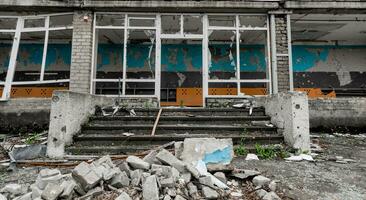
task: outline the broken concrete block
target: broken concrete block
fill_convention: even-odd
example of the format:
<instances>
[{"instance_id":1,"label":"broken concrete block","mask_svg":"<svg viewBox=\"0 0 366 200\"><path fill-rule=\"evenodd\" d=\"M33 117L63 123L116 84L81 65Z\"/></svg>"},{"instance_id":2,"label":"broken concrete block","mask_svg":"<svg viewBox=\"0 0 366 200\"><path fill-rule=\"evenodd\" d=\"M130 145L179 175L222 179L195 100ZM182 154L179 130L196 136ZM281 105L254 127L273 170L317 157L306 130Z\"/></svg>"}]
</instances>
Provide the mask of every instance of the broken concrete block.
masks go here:
<instances>
[{"instance_id":1,"label":"broken concrete block","mask_svg":"<svg viewBox=\"0 0 366 200\"><path fill-rule=\"evenodd\" d=\"M52 183L49 183L46 187L44 191L42 193L41 197L46 200L55 200L60 196L63 191L63 189L60 185Z\"/></svg>"},{"instance_id":2,"label":"broken concrete block","mask_svg":"<svg viewBox=\"0 0 366 200\"><path fill-rule=\"evenodd\" d=\"M168 178L160 179L160 183L161 187L174 187L175 183L174 179L171 177Z\"/></svg>"},{"instance_id":3,"label":"broken concrete block","mask_svg":"<svg viewBox=\"0 0 366 200\"><path fill-rule=\"evenodd\" d=\"M122 172L121 172L115 175L111 180L111 181L110 185L116 188L126 187L130 185L130 180L126 172L124 171Z\"/></svg>"},{"instance_id":4,"label":"broken concrete block","mask_svg":"<svg viewBox=\"0 0 366 200\"><path fill-rule=\"evenodd\" d=\"M271 181L268 186L271 191L275 192L276 191L276 187L277 185L275 181Z\"/></svg>"},{"instance_id":5,"label":"broken concrete block","mask_svg":"<svg viewBox=\"0 0 366 200\"><path fill-rule=\"evenodd\" d=\"M168 177L172 176L172 167L170 166L166 166L162 165L152 164L151 167L151 173L156 174L158 176L163 176L167 178ZM179 172L178 173L179 175Z\"/></svg>"},{"instance_id":6,"label":"broken concrete block","mask_svg":"<svg viewBox=\"0 0 366 200\"><path fill-rule=\"evenodd\" d=\"M143 184L145 181L147 177L151 176L151 174L146 172L143 172L142 174L141 183Z\"/></svg>"},{"instance_id":7,"label":"broken concrete block","mask_svg":"<svg viewBox=\"0 0 366 200\"><path fill-rule=\"evenodd\" d=\"M132 171L129 166L127 162L122 162L119 166L119 167L121 171L125 171L128 176L130 176L131 171Z\"/></svg>"},{"instance_id":8,"label":"broken concrete block","mask_svg":"<svg viewBox=\"0 0 366 200\"><path fill-rule=\"evenodd\" d=\"M183 142L175 142L174 145L175 155L178 159L182 159L181 158L183 152L184 146Z\"/></svg>"},{"instance_id":9,"label":"broken concrete block","mask_svg":"<svg viewBox=\"0 0 366 200\"><path fill-rule=\"evenodd\" d=\"M43 157L45 157L46 153L46 150L47 146L43 144L34 144L36 145L32 145L23 147L14 148L9 154L9 156L12 161L21 160L28 160Z\"/></svg>"},{"instance_id":10,"label":"broken concrete block","mask_svg":"<svg viewBox=\"0 0 366 200\"><path fill-rule=\"evenodd\" d=\"M246 158L244 159L248 161L251 160L259 160L258 156L254 154L249 154L251 153L247 154Z\"/></svg>"},{"instance_id":11,"label":"broken concrete block","mask_svg":"<svg viewBox=\"0 0 366 200\"><path fill-rule=\"evenodd\" d=\"M110 168L114 168L115 166L113 162L110 157L111 156L106 155L108 156L104 156L97 160L92 163L96 165L101 165L105 164Z\"/></svg>"},{"instance_id":12,"label":"broken concrete block","mask_svg":"<svg viewBox=\"0 0 366 200\"><path fill-rule=\"evenodd\" d=\"M191 173L184 173L182 174L181 174L180 178L184 180L185 183L189 183L191 181L192 177Z\"/></svg>"},{"instance_id":13,"label":"broken concrete block","mask_svg":"<svg viewBox=\"0 0 366 200\"><path fill-rule=\"evenodd\" d=\"M92 199L97 196L103 193L104 191L101 187L98 187L94 188L89 191L83 196L77 199L80 200L88 200Z\"/></svg>"},{"instance_id":14,"label":"broken concrete block","mask_svg":"<svg viewBox=\"0 0 366 200\"><path fill-rule=\"evenodd\" d=\"M114 200L132 200L130 196L125 192L123 192Z\"/></svg>"},{"instance_id":15,"label":"broken concrete block","mask_svg":"<svg viewBox=\"0 0 366 200\"><path fill-rule=\"evenodd\" d=\"M43 191L42 190L38 188L36 184L32 184L30 187L32 193L31 198L32 196L32 199L40 198Z\"/></svg>"},{"instance_id":16,"label":"broken concrete block","mask_svg":"<svg viewBox=\"0 0 366 200\"><path fill-rule=\"evenodd\" d=\"M184 162L191 164L196 165L198 161L202 160L206 164L220 164L225 165L230 164L234 156L233 145L232 139L227 139L205 138L186 138L184 141L184 146L183 151L181 157Z\"/></svg>"},{"instance_id":17,"label":"broken concrete block","mask_svg":"<svg viewBox=\"0 0 366 200\"><path fill-rule=\"evenodd\" d=\"M79 183L75 182L76 183L76 187L73 189L80 195L84 195L87 193L85 191Z\"/></svg>"},{"instance_id":18,"label":"broken concrete block","mask_svg":"<svg viewBox=\"0 0 366 200\"><path fill-rule=\"evenodd\" d=\"M264 196L263 196L262 200L281 200L281 198L274 192L270 192L268 193Z\"/></svg>"},{"instance_id":19,"label":"broken concrete block","mask_svg":"<svg viewBox=\"0 0 366 200\"><path fill-rule=\"evenodd\" d=\"M0 200L7 200L7 199L4 195L0 194Z\"/></svg>"},{"instance_id":20,"label":"broken concrete block","mask_svg":"<svg viewBox=\"0 0 366 200\"><path fill-rule=\"evenodd\" d=\"M269 178L259 175L255 177L254 177L252 181L255 186L261 186L268 185L271 180Z\"/></svg>"},{"instance_id":21,"label":"broken concrete block","mask_svg":"<svg viewBox=\"0 0 366 200\"><path fill-rule=\"evenodd\" d=\"M131 185L134 186L138 186L140 184L142 177L142 171L138 169L133 171L132 171L130 176L131 180Z\"/></svg>"},{"instance_id":22,"label":"broken concrete block","mask_svg":"<svg viewBox=\"0 0 366 200\"><path fill-rule=\"evenodd\" d=\"M22 194L22 189L21 185L17 184L8 184L3 188L2 188L0 192L3 193L8 193L12 195L17 195Z\"/></svg>"},{"instance_id":23,"label":"broken concrete block","mask_svg":"<svg viewBox=\"0 0 366 200\"><path fill-rule=\"evenodd\" d=\"M189 164L188 165L187 163L186 168L191 174L194 178L199 179L199 178L201 175L199 171L193 166Z\"/></svg>"},{"instance_id":24,"label":"broken concrete block","mask_svg":"<svg viewBox=\"0 0 366 200\"><path fill-rule=\"evenodd\" d=\"M207 186L212 187L214 187L214 184L211 177L207 176L203 176L205 177L200 177L199 180L200 183Z\"/></svg>"},{"instance_id":25,"label":"broken concrete block","mask_svg":"<svg viewBox=\"0 0 366 200\"><path fill-rule=\"evenodd\" d=\"M243 170L239 172L232 172L231 176L232 176L236 178L243 179L250 178L255 176L260 175L260 172L253 170Z\"/></svg>"},{"instance_id":26,"label":"broken concrete block","mask_svg":"<svg viewBox=\"0 0 366 200\"><path fill-rule=\"evenodd\" d=\"M172 200L172 199L169 195L165 195L163 199L164 200Z\"/></svg>"},{"instance_id":27,"label":"broken concrete block","mask_svg":"<svg viewBox=\"0 0 366 200\"><path fill-rule=\"evenodd\" d=\"M190 195L192 196L198 193L198 190L196 185L195 185L191 182L190 181L187 185L188 190Z\"/></svg>"},{"instance_id":28,"label":"broken concrete block","mask_svg":"<svg viewBox=\"0 0 366 200\"><path fill-rule=\"evenodd\" d=\"M126 160L129 165L135 169L140 169L149 170L150 168L150 164L147 162L143 161L143 160L136 156L128 156L128 158Z\"/></svg>"},{"instance_id":29,"label":"broken concrete block","mask_svg":"<svg viewBox=\"0 0 366 200\"><path fill-rule=\"evenodd\" d=\"M102 177L91 168L86 162L83 162L76 166L72 172L72 175L75 180L79 183L80 183L84 190L88 191L89 190L96 186L102 179Z\"/></svg>"},{"instance_id":30,"label":"broken concrete block","mask_svg":"<svg viewBox=\"0 0 366 200\"><path fill-rule=\"evenodd\" d=\"M180 172L182 173L186 171L185 165L182 161L178 159L172 154L168 151L164 149L162 149L156 156L156 158L160 161L165 164L167 164L175 168Z\"/></svg>"},{"instance_id":31,"label":"broken concrete block","mask_svg":"<svg viewBox=\"0 0 366 200\"><path fill-rule=\"evenodd\" d=\"M15 200L32 200L32 193L30 192L28 193L27 193L14 199Z\"/></svg>"},{"instance_id":32,"label":"broken concrete block","mask_svg":"<svg viewBox=\"0 0 366 200\"><path fill-rule=\"evenodd\" d=\"M226 176L223 172L217 172L213 175L222 182L226 184L227 181Z\"/></svg>"},{"instance_id":33,"label":"broken concrete block","mask_svg":"<svg viewBox=\"0 0 366 200\"><path fill-rule=\"evenodd\" d=\"M187 200L185 198L180 195L178 195L173 199L176 200Z\"/></svg>"},{"instance_id":34,"label":"broken concrete block","mask_svg":"<svg viewBox=\"0 0 366 200\"><path fill-rule=\"evenodd\" d=\"M76 186L76 184L74 180L70 180L68 181L64 181L61 185L61 186L63 189L63 191L61 195L59 196L62 198L63 198L67 199L73 195L74 189Z\"/></svg>"},{"instance_id":35,"label":"broken concrete block","mask_svg":"<svg viewBox=\"0 0 366 200\"><path fill-rule=\"evenodd\" d=\"M165 188L164 192L165 190L165 194L170 195L168 196L175 197L177 194L175 188Z\"/></svg>"},{"instance_id":36,"label":"broken concrete block","mask_svg":"<svg viewBox=\"0 0 366 200\"><path fill-rule=\"evenodd\" d=\"M148 162L150 164L161 164L161 162L160 161L156 159L156 154L157 156L158 152L154 150L153 150L149 152L150 153L146 155L143 159L143 161Z\"/></svg>"},{"instance_id":37,"label":"broken concrete block","mask_svg":"<svg viewBox=\"0 0 366 200\"><path fill-rule=\"evenodd\" d=\"M142 186L143 194L143 199L146 200L159 200L159 189L157 183L157 179L155 175L154 175L147 177L145 182Z\"/></svg>"},{"instance_id":38,"label":"broken concrete block","mask_svg":"<svg viewBox=\"0 0 366 200\"><path fill-rule=\"evenodd\" d=\"M203 196L207 199L218 199L219 195L217 192L209 187L205 186L202 187L202 192Z\"/></svg>"}]
</instances>

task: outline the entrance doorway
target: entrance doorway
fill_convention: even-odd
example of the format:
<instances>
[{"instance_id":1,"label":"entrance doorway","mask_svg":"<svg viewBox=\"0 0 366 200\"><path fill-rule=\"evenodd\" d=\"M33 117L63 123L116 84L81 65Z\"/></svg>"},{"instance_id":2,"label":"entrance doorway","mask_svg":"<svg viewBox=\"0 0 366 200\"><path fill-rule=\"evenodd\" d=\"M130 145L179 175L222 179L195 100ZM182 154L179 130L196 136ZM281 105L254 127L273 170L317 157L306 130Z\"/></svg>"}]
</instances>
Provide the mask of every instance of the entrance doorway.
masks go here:
<instances>
[{"instance_id":1,"label":"entrance doorway","mask_svg":"<svg viewBox=\"0 0 366 200\"><path fill-rule=\"evenodd\" d=\"M203 80L202 75L203 64L202 53L202 40L196 39L161 39L161 92L160 90L161 97L161 106L203 106L202 83Z\"/></svg>"}]
</instances>

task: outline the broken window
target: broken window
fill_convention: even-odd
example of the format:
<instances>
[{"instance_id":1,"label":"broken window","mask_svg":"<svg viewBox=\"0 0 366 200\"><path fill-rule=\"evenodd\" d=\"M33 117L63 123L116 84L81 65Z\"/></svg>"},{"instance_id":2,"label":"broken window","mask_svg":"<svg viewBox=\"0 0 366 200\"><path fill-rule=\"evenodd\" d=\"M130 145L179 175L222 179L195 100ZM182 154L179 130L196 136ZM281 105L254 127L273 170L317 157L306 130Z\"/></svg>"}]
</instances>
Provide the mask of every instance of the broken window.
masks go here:
<instances>
[{"instance_id":1,"label":"broken window","mask_svg":"<svg viewBox=\"0 0 366 200\"><path fill-rule=\"evenodd\" d=\"M71 52L72 34L72 30L65 29L67 30L57 30L49 31L47 50L45 67L44 74L44 80L53 80L70 79Z\"/></svg>"},{"instance_id":2,"label":"broken window","mask_svg":"<svg viewBox=\"0 0 366 200\"><path fill-rule=\"evenodd\" d=\"M240 57L240 79L266 79L267 77L268 66L267 61L267 31L257 31L251 30L249 31L240 31L240 49L239 53Z\"/></svg>"},{"instance_id":3,"label":"broken window","mask_svg":"<svg viewBox=\"0 0 366 200\"><path fill-rule=\"evenodd\" d=\"M238 95L238 87L237 83L229 82L225 83L225 82L216 83L212 82L210 83L208 83L208 93L209 95L218 96L231 96Z\"/></svg>"},{"instance_id":4,"label":"broken window","mask_svg":"<svg viewBox=\"0 0 366 200\"><path fill-rule=\"evenodd\" d=\"M14 33L0 32L0 83L5 81L8 69L8 67L10 60L10 56L12 48ZM0 85L1 88L3 86L1 85Z\"/></svg>"},{"instance_id":5,"label":"broken window","mask_svg":"<svg viewBox=\"0 0 366 200\"><path fill-rule=\"evenodd\" d=\"M162 15L161 18L161 30L162 34L180 34L181 32L181 15Z\"/></svg>"},{"instance_id":6,"label":"broken window","mask_svg":"<svg viewBox=\"0 0 366 200\"><path fill-rule=\"evenodd\" d=\"M209 26L226 27L235 27L236 24L236 20L235 16L221 15L210 15L208 16L209 22Z\"/></svg>"},{"instance_id":7,"label":"broken window","mask_svg":"<svg viewBox=\"0 0 366 200\"><path fill-rule=\"evenodd\" d=\"M15 18L0 18L0 30L8 30L10 29L15 30L17 25L17 20L19 19Z\"/></svg>"},{"instance_id":8,"label":"broken window","mask_svg":"<svg viewBox=\"0 0 366 200\"><path fill-rule=\"evenodd\" d=\"M128 95L154 95L155 91L155 83L153 82L126 82L125 87L125 94Z\"/></svg>"},{"instance_id":9,"label":"broken window","mask_svg":"<svg viewBox=\"0 0 366 200\"><path fill-rule=\"evenodd\" d=\"M124 26L125 24L125 15L123 14L97 14L96 17L96 25L99 26Z\"/></svg>"},{"instance_id":10,"label":"broken window","mask_svg":"<svg viewBox=\"0 0 366 200\"><path fill-rule=\"evenodd\" d=\"M53 28L54 27L59 27L72 26L73 18L73 14L70 14L66 15L60 15L50 16L49 26Z\"/></svg>"},{"instance_id":11,"label":"broken window","mask_svg":"<svg viewBox=\"0 0 366 200\"><path fill-rule=\"evenodd\" d=\"M185 15L183 16L184 20L183 28L184 34L202 34L203 32L203 20L201 15Z\"/></svg>"},{"instance_id":12,"label":"broken window","mask_svg":"<svg viewBox=\"0 0 366 200\"><path fill-rule=\"evenodd\" d=\"M96 82L95 85L95 94L108 95L122 95L123 85L123 83L121 79L120 81L112 82Z\"/></svg>"},{"instance_id":13,"label":"broken window","mask_svg":"<svg viewBox=\"0 0 366 200\"><path fill-rule=\"evenodd\" d=\"M31 19L31 18L29 19L25 19L24 22L24 28L41 28L45 27L45 18L37 18Z\"/></svg>"},{"instance_id":14,"label":"broken window","mask_svg":"<svg viewBox=\"0 0 366 200\"><path fill-rule=\"evenodd\" d=\"M155 45L156 41L155 30L128 30L128 35L127 46L126 53L127 51L126 71L128 79L154 79L155 75Z\"/></svg>"},{"instance_id":15,"label":"broken window","mask_svg":"<svg viewBox=\"0 0 366 200\"><path fill-rule=\"evenodd\" d=\"M114 79L123 78L124 41L124 29L97 29L96 32L98 38L97 49L96 77L98 79Z\"/></svg>"},{"instance_id":16,"label":"broken window","mask_svg":"<svg viewBox=\"0 0 366 200\"><path fill-rule=\"evenodd\" d=\"M240 26L239 27L258 27L266 27L267 25L267 16L265 15L239 15L239 22Z\"/></svg>"},{"instance_id":17,"label":"broken window","mask_svg":"<svg viewBox=\"0 0 366 200\"><path fill-rule=\"evenodd\" d=\"M224 79L228 80L232 79L236 79L236 71L237 67L236 54L236 36L235 31L223 30L214 30L209 32L209 41L208 46L209 50L208 55L208 59L209 79Z\"/></svg>"},{"instance_id":18,"label":"broken window","mask_svg":"<svg viewBox=\"0 0 366 200\"><path fill-rule=\"evenodd\" d=\"M132 27L155 27L155 16L133 16L129 15L129 26Z\"/></svg>"},{"instance_id":19,"label":"broken window","mask_svg":"<svg viewBox=\"0 0 366 200\"><path fill-rule=\"evenodd\" d=\"M39 81L41 73L43 56L45 36L45 31L39 31L37 32L22 32L21 35L18 51L13 81Z\"/></svg>"}]
</instances>

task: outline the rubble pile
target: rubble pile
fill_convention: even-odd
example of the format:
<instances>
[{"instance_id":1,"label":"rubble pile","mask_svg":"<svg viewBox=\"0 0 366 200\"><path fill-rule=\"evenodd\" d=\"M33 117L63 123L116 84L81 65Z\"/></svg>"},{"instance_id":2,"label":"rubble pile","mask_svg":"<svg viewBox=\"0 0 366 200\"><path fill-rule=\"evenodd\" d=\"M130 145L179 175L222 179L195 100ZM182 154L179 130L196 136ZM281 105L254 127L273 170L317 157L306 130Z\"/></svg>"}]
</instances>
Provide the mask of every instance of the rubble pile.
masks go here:
<instances>
[{"instance_id":1,"label":"rubble pile","mask_svg":"<svg viewBox=\"0 0 366 200\"><path fill-rule=\"evenodd\" d=\"M132 199L155 200L161 200L208 199L244 199L245 194L241 189L245 183L244 181L250 181L256 188L252 190L257 194L260 199L273 200L281 199L274 192L276 189L276 183L265 177L261 176L259 172L250 170L237 170L225 171L208 172L204 162L200 162L194 166L179 159L166 149L157 150L153 150L143 158L135 156L129 156L126 160L121 162L116 165L109 156L105 156L91 163L83 162L79 164L68 174L63 174L57 169L45 169L41 170L34 184L27 188L22 188L22 186L17 184L7 184L1 191L0 199L13 199L20 200L43 199L47 200L66 199L77 199L81 200L94 199L107 199L128 200ZM111 192L114 194L113 198L99 197Z\"/></svg>"}]
</instances>

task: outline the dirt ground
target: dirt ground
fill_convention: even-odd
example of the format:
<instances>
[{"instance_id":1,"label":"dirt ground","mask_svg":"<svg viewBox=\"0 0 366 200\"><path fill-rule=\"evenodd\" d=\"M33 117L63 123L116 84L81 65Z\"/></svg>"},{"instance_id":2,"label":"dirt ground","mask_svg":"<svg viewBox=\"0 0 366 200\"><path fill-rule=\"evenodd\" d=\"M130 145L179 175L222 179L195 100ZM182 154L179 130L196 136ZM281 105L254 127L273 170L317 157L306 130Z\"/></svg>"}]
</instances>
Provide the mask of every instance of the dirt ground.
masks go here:
<instances>
[{"instance_id":1,"label":"dirt ground","mask_svg":"<svg viewBox=\"0 0 366 200\"><path fill-rule=\"evenodd\" d=\"M280 191L289 199L308 200L366 200L366 137L360 137L356 138L352 136L348 137L344 136L336 136L325 134L313 134L312 140L320 144L323 148L324 152L319 154L315 162L309 162L305 161L297 162L290 162L274 160L246 161L241 157L234 159L234 165L239 168L250 169L255 169L264 173L264 175L274 180L279 180ZM335 162L335 156L343 156L343 158L353 159L356 161L345 164Z\"/></svg>"},{"instance_id":2,"label":"dirt ground","mask_svg":"<svg viewBox=\"0 0 366 200\"><path fill-rule=\"evenodd\" d=\"M247 169L254 169L262 172L265 176L278 181L279 190L277 191L283 199L316 200L314 199L329 200L366 200L366 137L355 137L337 136L326 134L313 134L313 142L317 143L323 148L323 152L318 155L315 162L309 162L305 161L297 162L290 162L282 160L273 160L245 161L243 157L234 158L233 164L238 168ZM42 168L37 167L32 168L16 168L14 172L9 172L4 169L0 169L0 188L9 183L32 184L35 180L37 175ZM352 159L356 161L344 164L335 162L335 156L343 156L343 158ZM70 172L70 169L62 169L63 173Z\"/></svg>"}]
</instances>

